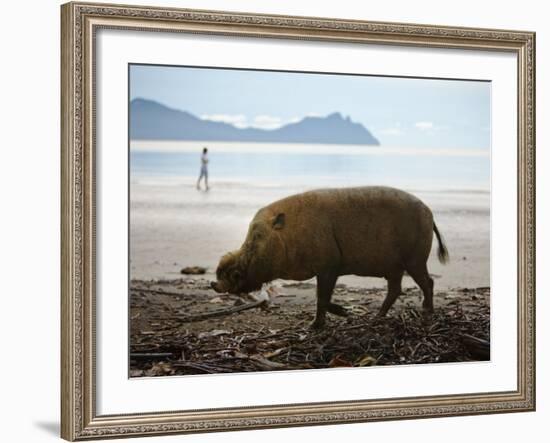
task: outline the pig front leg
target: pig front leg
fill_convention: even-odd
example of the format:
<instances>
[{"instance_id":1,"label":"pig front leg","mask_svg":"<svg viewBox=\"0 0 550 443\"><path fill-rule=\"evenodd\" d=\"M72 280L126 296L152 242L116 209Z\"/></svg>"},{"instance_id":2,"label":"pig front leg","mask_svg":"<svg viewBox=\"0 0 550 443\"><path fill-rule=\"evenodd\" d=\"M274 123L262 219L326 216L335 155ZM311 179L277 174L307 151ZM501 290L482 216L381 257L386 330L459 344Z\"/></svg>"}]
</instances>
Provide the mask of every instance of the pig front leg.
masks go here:
<instances>
[{"instance_id":1,"label":"pig front leg","mask_svg":"<svg viewBox=\"0 0 550 443\"><path fill-rule=\"evenodd\" d=\"M331 303L331 297L338 277L330 274L322 274L317 276L317 309L315 318L309 327L312 329L322 329L325 324L327 311L340 315L345 315L340 313L346 311L340 306Z\"/></svg>"}]
</instances>

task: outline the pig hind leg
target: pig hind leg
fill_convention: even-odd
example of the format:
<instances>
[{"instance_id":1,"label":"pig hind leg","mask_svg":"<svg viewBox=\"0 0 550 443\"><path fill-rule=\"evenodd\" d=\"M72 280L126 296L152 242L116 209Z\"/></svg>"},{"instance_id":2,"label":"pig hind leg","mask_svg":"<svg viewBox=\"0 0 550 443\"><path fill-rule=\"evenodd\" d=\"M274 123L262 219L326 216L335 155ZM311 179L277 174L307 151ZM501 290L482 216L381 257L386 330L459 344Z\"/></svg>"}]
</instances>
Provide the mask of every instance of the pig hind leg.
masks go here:
<instances>
[{"instance_id":1,"label":"pig hind leg","mask_svg":"<svg viewBox=\"0 0 550 443\"><path fill-rule=\"evenodd\" d=\"M388 292L384 301L378 313L378 317L384 317L395 302L398 297L402 292L401 284L403 275L402 271L391 276L387 277L388 283Z\"/></svg>"},{"instance_id":2,"label":"pig hind leg","mask_svg":"<svg viewBox=\"0 0 550 443\"><path fill-rule=\"evenodd\" d=\"M338 316L345 317L349 316L349 312L343 307L342 306L335 303L330 302L327 308L328 312Z\"/></svg>"},{"instance_id":3,"label":"pig hind leg","mask_svg":"<svg viewBox=\"0 0 550 443\"><path fill-rule=\"evenodd\" d=\"M343 309L339 306L331 303L331 297L337 280L337 276L327 274L317 275L317 309L315 318L310 327L313 329L320 329L325 325L326 313L327 311L332 312L333 306Z\"/></svg>"},{"instance_id":4,"label":"pig hind leg","mask_svg":"<svg viewBox=\"0 0 550 443\"><path fill-rule=\"evenodd\" d=\"M421 264L414 264L407 267L407 271L423 292L424 297L423 304L423 310L426 315L431 315L434 309L433 304L433 290L434 284L433 280L430 276L425 262Z\"/></svg>"}]
</instances>

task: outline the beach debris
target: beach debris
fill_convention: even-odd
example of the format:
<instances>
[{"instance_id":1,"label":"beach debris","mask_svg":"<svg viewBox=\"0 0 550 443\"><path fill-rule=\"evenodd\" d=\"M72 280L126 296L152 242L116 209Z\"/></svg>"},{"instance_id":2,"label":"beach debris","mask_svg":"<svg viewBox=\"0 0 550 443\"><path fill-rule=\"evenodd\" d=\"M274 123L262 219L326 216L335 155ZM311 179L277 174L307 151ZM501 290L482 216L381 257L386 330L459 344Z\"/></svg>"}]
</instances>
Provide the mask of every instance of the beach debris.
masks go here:
<instances>
[{"instance_id":1,"label":"beach debris","mask_svg":"<svg viewBox=\"0 0 550 443\"><path fill-rule=\"evenodd\" d=\"M366 354L360 358L356 361L355 366L363 367L364 366L371 366L376 365L377 359L373 357L370 355Z\"/></svg>"},{"instance_id":2,"label":"beach debris","mask_svg":"<svg viewBox=\"0 0 550 443\"><path fill-rule=\"evenodd\" d=\"M353 367L353 364L349 361L345 359L340 355L337 355L330 360L328 364L328 367Z\"/></svg>"},{"instance_id":3,"label":"beach debris","mask_svg":"<svg viewBox=\"0 0 550 443\"><path fill-rule=\"evenodd\" d=\"M235 305L242 304L244 300L255 302L263 302L262 309L267 309L272 305L272 301L277 297L284 297L288 295L281 292L281 288L280 284L273 282L269 283L264 283L260 289L260 290L247 293L241 293L238 295L239 299L235 300Z\"/></svg>"},{"instance_id":4,"label":"beach debris","mask_svg":"<svg viewBox=\"0 0 550 443\"><path fill-rule=\"evenodd\" d=\"M179 319L182 323L189 322L195 322L217 317L229 315L246 310L255 308L264 305L266 301L260 300L251 303L238 305L234 305L230 307L223 309L192 315L182 315Z\"/></svg>"},{"instance_id":5,"label":"beach debris","mask_svg":"<svg viewBox=\"0 0 550 443\"><path fill-rule=\"evenodd\" d=\"M289 288L307 289L311 289L316 287L316 284L313 282L309 282L305 281L307 282L298 282L284 283L283 286Z\"/></svg>"},{"instance_id":6,"label":"beach debris","mask_svg":"<svg viewBox=\"0 0 550 443\"><path fill-rule=\"evenodd\" d=\"M224 303L224 299L223 301L222 297L217 296L219 297L215 297L208 302L211 303L218 304L220 303Z\"/></svg>"},{"instance_id":7,"label":"beach debris","mask_svg":"<svg viewBox=\"0 0 550 443\"><path fill-rule=\"evenodd\" d=\"M226 335L231 334L232 330L228 330L214 329L215 330L199 333L198 338L200 339L210 337L216 337L222 335Z\"/></svg>"},{"instance_id":8,"label":"beach debris","mask_svg":"<svg viewBox=\"0 0 550 443\"><path fill-rule=\"evenodd\" d=\"M281 287L273 283L264 283L259 291L255 291L247 295L253 299L253 300L265 302L266 305L270 305L273 300L277 297L284 294L281 293Z\"/></svg>"},{"instance_id":9,"label":"beach debris","mask_svg":"<svg viewBox=\"0 0 550 443\"><path fill-rule=\"evenodd\" d=\"M348 307L346 307L346 309L348 313L352 313L358 315L364 315L368 312L368 308L364 306L356 304Z\"/></svg>"},{"instance_id":10,"label":"beach debris","mask_svg":"<svg viewBox=\"0 0 550 443\"><path fill-rule=\"evenodd\" d=\"M182 269L181 269L180 273L182 274L195 275L201 275L206 273L206 268L199 266L189 266L191 267L186 267Z\"/></svg>"},{"instance_id":11,"label":"beach debris","mask_svg":"<svg viewBox=\"0 0 550 443\"><path fill-rule=\"evenodd\" d=\"M482 360L490 360L490 341L486 340L467 334L463 334L462 337L463 343L467 349L473 356Z\"/></svg>"},{"instance_id":12,"label":"beach debris","mask_svg":"<svg viewBox=\"0 0 550 443\"><path fill-rule=\"evenodd\" d=\"M361 367L365 370L373 366L473 361L487 361L490 357L490 288L459 288L434 294L435 312L429 321L425 321L422 314L420 291L417 287L405 290L411 297L401 299L385 318L375 318L386 289L340 286L334 301L352 309L348 318L328 316L326 329L312 332L308 327L315 313L315 289L283 285L285 289L291 288L296 297L282 297L280 285L275 284L275 294L270 296L268 286L260 290L261 296L250 301L236 295L216 295L206 287L206 278L184 279L170 281L131 281L130 293L130 362L129 373L131 377L229 373L266 371ZM267 304L271 306L268 310L259 309ZM219 301L210 303L217 296Z\"/></svg>"},{"instance_id":13,"label":"beach debris","mask_svg":"<svg viewBox=\"0 0 550 443\"><path fill-rule=\"evenodd\" d=\"M147 370L143 370L143 376L159 376L174 375L175 371L170 362L160 361L162 362L157 362L153 363L151 367ZM132 370L129 374L132 375Z\"/></svg>"},{"instance_id":14,"label":"beach debris","mask_svg":"<svg viewBox=\"0 0 550 443\"><path fill-rule=\"evenodd\" d=\"M152 360L163 359L165 360L173 357L173 353L163 352L158 353L153 352L147 353L139 353L135 352L137 353L132 353L130 354L130 358L136 360Z\"/></svg>"},{"instance_id":15,"label":"beach debris","mask_svg":"<svg viewBox=\"0 0 550 443\"><path fill-rule=\"evenodd\" d=\"M250 359L251 360L268 369L278 369L285 368L287 365L278 362L272 361L259 354L256 354L249 357Z\"/></svg>"}]
</instances>

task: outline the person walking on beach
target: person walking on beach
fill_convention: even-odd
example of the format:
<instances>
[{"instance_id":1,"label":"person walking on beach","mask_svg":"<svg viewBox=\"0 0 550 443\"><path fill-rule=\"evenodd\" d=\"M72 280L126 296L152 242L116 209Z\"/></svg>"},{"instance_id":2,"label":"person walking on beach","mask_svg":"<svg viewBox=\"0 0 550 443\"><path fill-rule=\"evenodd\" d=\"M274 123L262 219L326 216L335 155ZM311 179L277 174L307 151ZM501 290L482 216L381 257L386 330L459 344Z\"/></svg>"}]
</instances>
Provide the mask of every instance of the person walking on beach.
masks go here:
<instances>
[{"instance_id":1,"label":"person walking on beach","mask_svg":"<svg viewBox=\"0 0 550 443\"><path fill-rule=\"evenodd\" d=\"M200 185L201 179L205 178L204 179L205 183L205 190L209 191L208 180L208 166L207 168L208 162L208 149L204 146L203 151L201 157L201 168L199 177L197 183L197 189L199 190L201 189Z\"/></svg>"}]
</instances>

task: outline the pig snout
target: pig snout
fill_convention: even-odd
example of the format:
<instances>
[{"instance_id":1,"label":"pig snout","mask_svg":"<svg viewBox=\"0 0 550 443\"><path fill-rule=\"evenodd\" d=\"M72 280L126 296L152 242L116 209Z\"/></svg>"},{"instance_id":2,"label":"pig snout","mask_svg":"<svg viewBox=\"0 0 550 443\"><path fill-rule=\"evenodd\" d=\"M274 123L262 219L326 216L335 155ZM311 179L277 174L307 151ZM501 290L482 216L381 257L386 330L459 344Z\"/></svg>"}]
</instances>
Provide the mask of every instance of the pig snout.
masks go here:
<instances>
[{"instance_id":1,"label":"pig snout","mask_svg":"<svg viewBox=\"0 0 550 443\"><path fill-rule=\"evenodd\" d=\"M212 281L210 285L212 289L219 293L222 292L224 292L219 289L219 286L217 282L213 281Z\"/></svg>"},{"instance_id":2,"label":"pig snout","mask_svg":"<svg viewBox=\"0 0 550 443\"><path fill-rule=\"evenodd\" d=\"M214 281L210 283L211 288L218 293L225 293L230 292L228 287L227 286L226 282L222 281Z\"/></svg>"}]
</instances>

